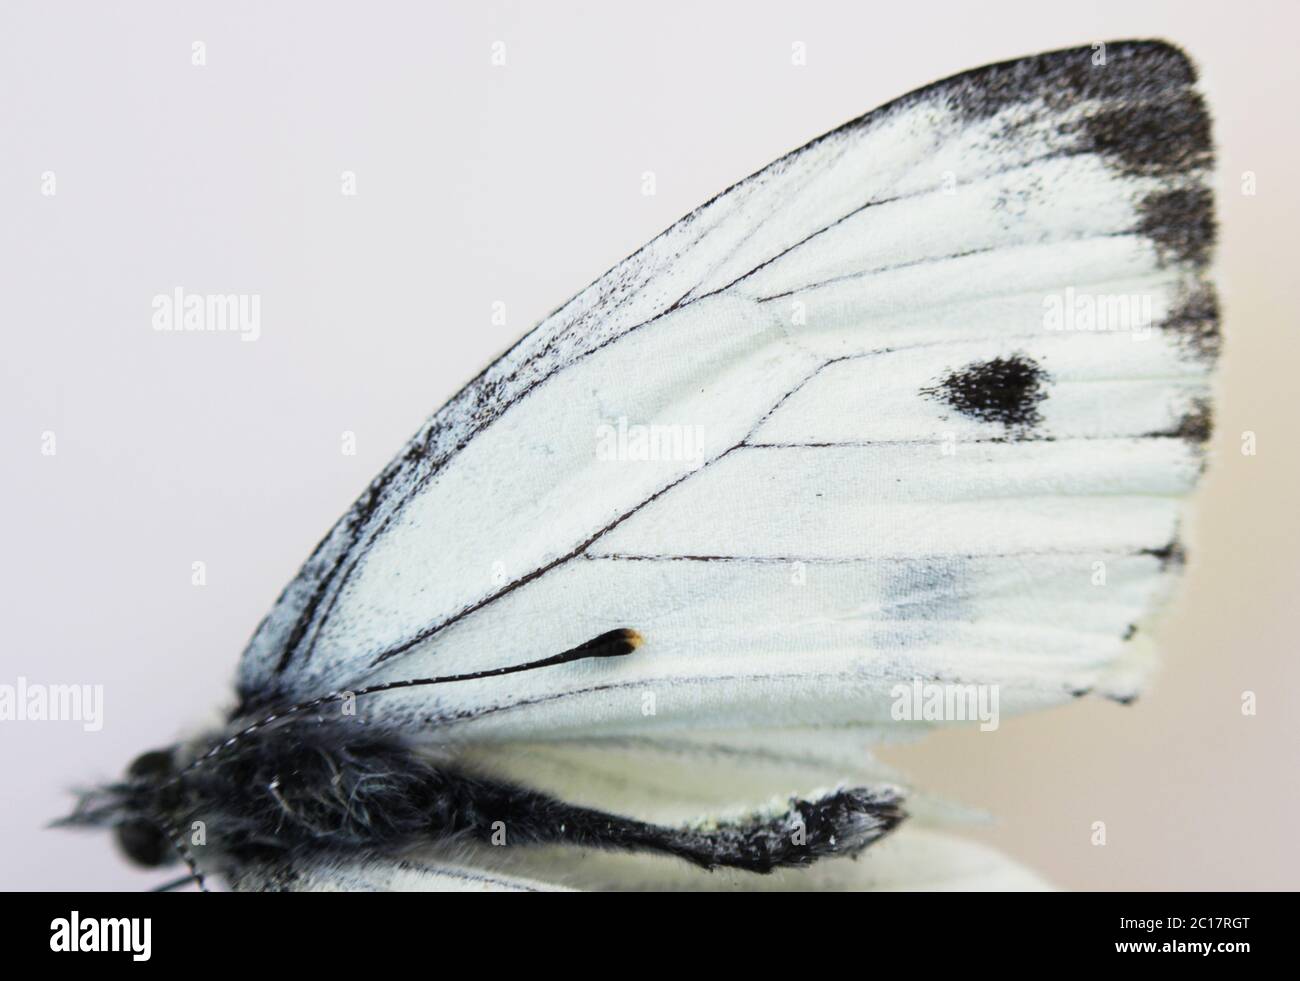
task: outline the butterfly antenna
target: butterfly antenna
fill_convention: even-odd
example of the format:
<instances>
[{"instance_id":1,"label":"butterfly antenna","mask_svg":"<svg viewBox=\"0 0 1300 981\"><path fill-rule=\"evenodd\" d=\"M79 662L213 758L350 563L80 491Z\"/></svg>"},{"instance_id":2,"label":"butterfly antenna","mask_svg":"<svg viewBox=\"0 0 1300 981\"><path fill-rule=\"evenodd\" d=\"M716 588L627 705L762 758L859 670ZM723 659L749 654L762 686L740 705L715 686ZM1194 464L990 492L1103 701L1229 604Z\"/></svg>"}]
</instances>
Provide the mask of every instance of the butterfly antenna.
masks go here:
<instances>
[{"instance_id":1,"label":"butterfly antenna","mask_svg":"<svg viewBox=\"0 0 1300 981\"><path fill-rule=\"evenodd\" d=\"M196 878L195 874L188 874L152 889L151 892L159 893L172 891L193 882L202 880Z\"/></svg>"},{"instance_id":2,"label":"butterfly antenna","mask_svg":"<svg viewBox=\"0 0 1300 981\"><path fill-rule=\"evenodd\" d=\"M407 679L383 683L354 690L335 691L267 715L212 747L175 774L165 785L177 784L182 777L233 746L256 731L288 717L311 711L329 703L389 691L490 678L569 663L590 658L618 657L632 653L643 644L641 633L631 628L619 628L600 635L570 650L539 660L478 672L427 678Z\"/></svg>"}]
</instances>

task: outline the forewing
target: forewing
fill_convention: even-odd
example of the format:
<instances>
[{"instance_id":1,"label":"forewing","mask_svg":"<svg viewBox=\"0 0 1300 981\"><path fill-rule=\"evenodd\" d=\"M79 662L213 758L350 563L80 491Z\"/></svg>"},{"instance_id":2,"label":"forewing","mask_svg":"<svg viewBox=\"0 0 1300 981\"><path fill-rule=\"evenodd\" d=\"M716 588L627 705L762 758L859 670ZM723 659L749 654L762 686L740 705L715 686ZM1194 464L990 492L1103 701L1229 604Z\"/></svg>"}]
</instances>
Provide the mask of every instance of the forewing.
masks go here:
<instances>
[{"instance_id":1,"label":"forewing","mask_svg":"<svg viewBox=\"0 0 1300 981\"><path fill-rule=\"evenodd\" d=\"M1127 42L1044 55L966 73L906 96L790 154L698 209L557 311L437 413L320 545L250 642L239 680L246 708L385 681L484 670L552 655L615 627L636 627L647 641L635 656L373 697L375 717L439 739L614 738L699 728L888 724L896 685L918 679L998 685L1003 713L1051 703L1093 688L1128 699L1140 683L1139 629L1179 563L1180 501L1196 480L1209 427L1209 373L1217 347L1217 304L1204 274L1214 234L1209 121L1186 57L1160 42Z\"/></svg>"}]
</instances>

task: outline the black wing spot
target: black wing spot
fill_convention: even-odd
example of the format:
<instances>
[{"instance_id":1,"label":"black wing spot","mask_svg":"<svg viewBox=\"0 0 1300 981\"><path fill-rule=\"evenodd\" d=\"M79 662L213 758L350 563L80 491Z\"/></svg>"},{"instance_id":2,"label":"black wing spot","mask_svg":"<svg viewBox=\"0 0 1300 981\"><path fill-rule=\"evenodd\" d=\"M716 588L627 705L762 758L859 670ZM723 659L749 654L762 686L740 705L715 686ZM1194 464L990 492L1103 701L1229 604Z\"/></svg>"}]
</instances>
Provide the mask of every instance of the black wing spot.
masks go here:
<instances>
[{"instance_id":1,"label":"black wing spot","mask_svg":"<svg viewBox=\"0 0 1300 981\"><path fill-rule=\"evenodd\" d=\"M936 385L921 389L921 395L945 402L964 416L984 422L1002 423L1009 430L1023 432L1043 421L1038 406L1048 396L1045 387L1051 377L1037 362L1023 354L1016 354L971 364L951 372Z\"/></svg>"}]
</instances>

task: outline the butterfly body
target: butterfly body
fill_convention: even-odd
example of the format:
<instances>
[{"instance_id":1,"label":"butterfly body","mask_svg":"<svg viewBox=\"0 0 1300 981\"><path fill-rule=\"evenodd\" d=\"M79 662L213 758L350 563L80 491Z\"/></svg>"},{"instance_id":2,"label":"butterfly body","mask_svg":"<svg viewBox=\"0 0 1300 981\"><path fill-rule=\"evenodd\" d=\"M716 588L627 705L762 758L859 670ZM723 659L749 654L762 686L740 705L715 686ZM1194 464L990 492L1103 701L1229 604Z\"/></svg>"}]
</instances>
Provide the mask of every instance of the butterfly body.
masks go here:
<instances>
[{"instance_id":1,"label":"butterfly body","mask_svg":"<svg viewBox=\"0 0 1300 981\"><path fill-rule=\"evenodd\" d=\"M229 749L185 769L182 780L172 766L179 748L151 752L138 760L127 783L107 787L82 803L86 814L116 822L120 846L135 863L150 868L173 863L179 854L238 885L246 869L272 875L281 888L292 884L294 866L319 860L391 859L418 848L449 849L471 841L490 846L553 844L669 854L709 870L722 865L757 873L807 865L823 857L853 855L893 829L903 818L899 797L888 791L843 788L814 801L791 800L788 810L705 830L663 827L565 803L551 796L471 772L401 740L359 736L335 725L289 725L283 730L270 726L212 743Z\"/></svg>"}]
</instances>

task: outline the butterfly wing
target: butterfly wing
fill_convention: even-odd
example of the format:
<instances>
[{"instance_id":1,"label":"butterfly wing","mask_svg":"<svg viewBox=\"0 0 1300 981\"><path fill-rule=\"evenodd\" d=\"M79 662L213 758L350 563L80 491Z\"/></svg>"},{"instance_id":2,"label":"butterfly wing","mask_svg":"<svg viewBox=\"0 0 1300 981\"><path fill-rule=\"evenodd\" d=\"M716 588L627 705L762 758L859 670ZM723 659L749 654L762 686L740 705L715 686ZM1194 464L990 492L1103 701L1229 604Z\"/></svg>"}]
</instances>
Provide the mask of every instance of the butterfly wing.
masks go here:
<instances>
[{"instance_id":1,"label":"butterfly wing","mask_svg":"<svg viewBox=\"0 0 1300 981\"><path fill-rule=\"evenodd\" d=\"M644 739L682 731L888 726L895 685L917 678L999 686L1002 713L1051 704L1092 688L1123 699L1136 693L1145 660L1135 631L1161 599L1180 560L1180 503L1197 478L1209 425L1209 375L1217 348L1217 307L1205 272L1214 236L1209 121L1186 56L1159 42L1128 42L1048 54L975 70L912 93L795 151L702 206L564 305L437 412L321 543L251 640L238 679L245 710L384 681L484 670L553 655L614 627L636 627L647 642L634 656L373 697L368 712L414 737L481 743L555 739Z\"/></svg>"},{"instance_id":2,"label":"butterfly wing","mask_svg":"<svg viewBox=\"0 0 1300 981\"><path fill-rule=\"evenodd\" d=\"M394 859L379 857L354 858L335 855L315 855L285 864L253 865L231 884L238 891L377 892L517 892L561 891L564 887L537 880L485 871L481 865L467 865L450 858L422 861L412 858Z\"/></svg>"},{"instance_id":3,"label":"butterfly wing","mask_svg":"<svg viewBox=\"0 0 1300 981\"><path fill-rule=\"evenodd\" d=\"M770 890L781 891L1000 890L1033 891L1048 888L1044 881L1030 870L984 846L930 829L908 826L881 841L859 859L828 859L805 869L787 870L764 876L718 870L710 873L685 863L659 857L554 847L530 849L463 849L460 853L419 855L401 859L320 857L297 861L290 866L257 866L233 884L237 890L348 891L528 892L572 890Z\"/></svg>"}]
</instances>

